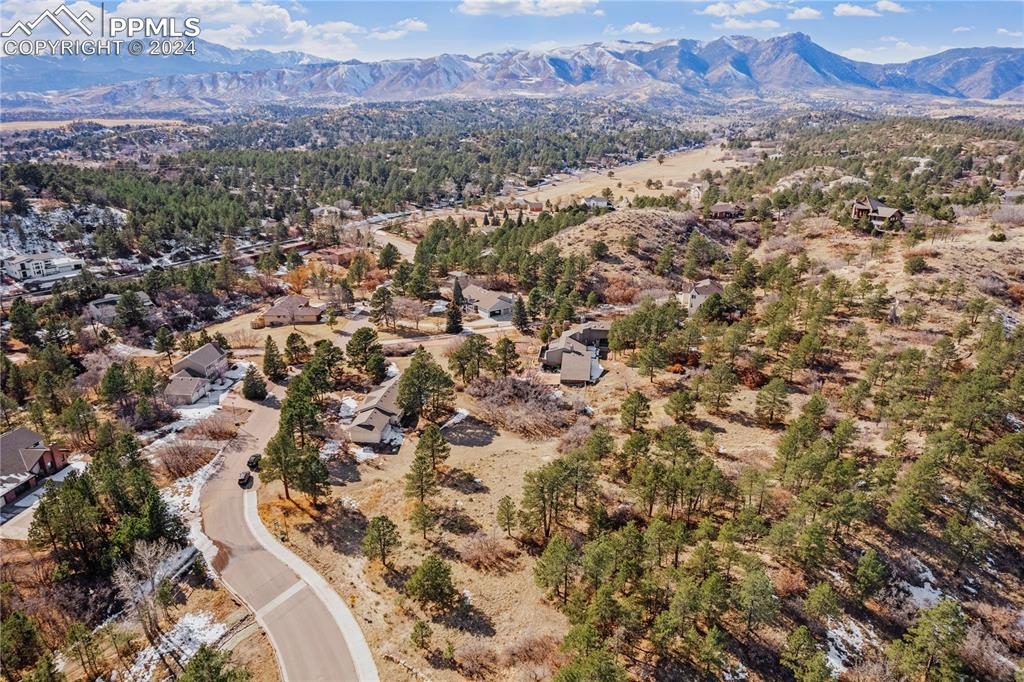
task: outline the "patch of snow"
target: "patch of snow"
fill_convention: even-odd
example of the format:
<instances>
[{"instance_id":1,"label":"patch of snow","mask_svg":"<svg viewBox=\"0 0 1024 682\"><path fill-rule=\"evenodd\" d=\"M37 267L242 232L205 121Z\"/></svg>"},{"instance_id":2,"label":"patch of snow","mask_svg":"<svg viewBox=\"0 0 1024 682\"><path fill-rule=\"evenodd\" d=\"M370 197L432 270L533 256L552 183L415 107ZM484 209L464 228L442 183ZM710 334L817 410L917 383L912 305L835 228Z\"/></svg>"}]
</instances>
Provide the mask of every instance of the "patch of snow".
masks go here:
<instances>
[{"instance_id":1,"label":"patch of snow","mask_svg":"<svg viewBox=\"0 0 1024 682\"><path fill-rule=\"evenodd\" d=\"M431 315L435 315L444 314L447 309L448 302L444 300L435 300L432 304L429 313Z\"/></svg>"},{"instance_id":2,"label":"patch of snow","mask_svg":"<svg viewBox=\"0 0 1024 682\"><path fill-rule=\"evenodd\" d=\"M320 458L324 460L328 460L337 455L341 449L341 442L329 438L324 444L319 451Z\"/></svg>"},{"instance_id":3,"label":"patch of snow","mask_svg":"<svg viewBox=\"0 0 1024 682\"><path fill-rule=\"evenodd\" d=\"M381 442L383 444L391 445L397 448L401 445L404 440L404 433L402 429L395 427L389 423L385 427L382 433Z\"/></svg>"},{"instance_id":4,"label":"patch of snow","mask_svg":"<svg viewBox=\"0 0 1024 682\"><path fill-rule=\"evenodd\" d=\"M863 655L866 646L880 648L880 641L874 630L853 620L845 620L839 621L829 617L827 635L828 646L827 659L830 667L838 674L845 672L849 666L856 663Z\"/></svg>"},{"instance_id":5,"label":"patch of snow","mask_svg":"<svg viewBox=\"0 0 1024 682\"><path fill-rule=\"evenodd\" d=\"M343 496L340 501L342 508L348 511L359 511L359 504L352 498L347 496Z\"/></svg>"},{"instance_id":6,"label":"patch of snow","mask_svg":"<svg viewBox=\"0 0 1024 682\"><path fill-rule=\"evenodd\" d=\"M359 403L353 397L347 396L342 399L339 408L339 416L342 423L350 423L354 416Z\"/></svg>"},{"instance_id":7,"label":"patch of snow","mask_svg":"<svg viewBox=\"0 0 1024 682\"><path fill-rule=\"evenodd\" d=\"M738 663L733 666L728 667L722 671L723 676L723 680L730 681L739 681L748 679L748 671L742 664Z\"/></svg>"},{"instance_id":8,"label":"patch of snow","mask_svg":"<svg viewBox=\"0 0 1024 682\"><path fill-rule=\"evenodd\" d=\"M462 600L465 605L468 606L472 605L472 594L469 589L464 589L462 593Z\"/></svg>"},{"instance_id":9,"label":"patch of snow","mask_svg":"<svg viewBox=\"0 0 1024 682\"><path fill-rule=\"evenodd\" d=\"M913 567L918 574L918 578L923 584L920 588L905 581L900 582L902 589L909 594L907 598L918 610L929 608L935 605L944 597L944 593L934 586L936 579L931 569L914 556L912 560Z\"/></svg>"},{"instance_id":10,"label":"patch of snow","mask_svg":"<svg viewBox=\"0 0 1024 682\"><path fill-rule=\"evenodd\" d=\"M177 479L169 486L161 490L161 496L170 509L178 514L189 529L188 536L192 545L200 551L210 568L218 550L212 541L202 530L202 520L200 510L200 497L203 486L220 468L223 462L223 449L215 454L211 461L190 475Z\"/></svg>"},{"instance_id":11,"label":"patch of snow","mask_svg":"<svg viewBox=\"0 0 1024 682\"><path fill-rule=\"evenodd\" d=\"M455 414L440 427L442 431L461 422L470 414L468 410L461 408L456 408Z\"/></svg>"},{"instance_id":12,"label":"patch of snow","mask_svg":"<svg viewBox=\"0 0 1024 682\"><path fill-rule=\"evenodd\" d=\"M396 364L392 363L389 363L386 373L386 377L390 379L399 376L399 370Z\"/></svg>"},{"instance_id":13,"label":"patch of snow","mask_svg":"<svg viewBox=\"0 0 1024 682\"><path fill-rule=\"evenodd\" d=\"M378 458L378 454L371 448L367 447L353 447L351 452L357 463L361 463Z\"/></svg>"},{"instance_id":14,"label":"patch of snow","mask_svg":"<svg viewBox=\"0 0 1024 682\"><path fill-rule=\"evenodd\" d=\"M164 633L158 646L149 646L138 653L132 666L125 677L128 681L147 682L152 679L162 665L161 655L175 652L180 662L184 663L196 654L202 644L212 645L222 637L227 629L225 624L214 621L212 615L206 612L184 614L170 630Z\"/></svg>"}]
</instances>

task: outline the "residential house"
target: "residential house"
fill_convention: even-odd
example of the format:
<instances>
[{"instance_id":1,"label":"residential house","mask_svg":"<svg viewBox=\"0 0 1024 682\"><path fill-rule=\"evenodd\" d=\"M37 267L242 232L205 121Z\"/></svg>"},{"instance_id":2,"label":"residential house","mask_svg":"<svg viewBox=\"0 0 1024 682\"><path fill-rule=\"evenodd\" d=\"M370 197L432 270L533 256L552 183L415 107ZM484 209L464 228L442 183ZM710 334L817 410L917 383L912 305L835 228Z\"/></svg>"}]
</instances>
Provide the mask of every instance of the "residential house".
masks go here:
<instances>
[{"instance_id":1,"label":"residential house","mask_svg":"<svg viewBox=\"0 0 1024 682\"><path fill-rule=\"evenodd\" d=\"M402 414L397 404L398 378L395 377L383 383L367 395L360 404L348 429L351 441L359 445L376 447L384 444L389 426L399 426Z\"/></svg>"},{"instance_id":2,"label":"residential house","mask_svg":"<svg viewBox=\"0 0 1024 682\"><path fill-rule=\"evenodd\" d=\"M887 206L880 200L870 197L862 199L855 199L850 202L851 216L855 222L867 219L875 229L893 228L902 226L903 213L898 209Z\"/></svg>"},{"instance_id":3,"label":"residential house","mask_svg":"<svg viewBox=\"0 0 1024 682\"><path fill-rule=\"evenodd\" d=\"M187 371L183 370L171 375L170 380L164 389L163 394L165 401L170 405L175 406L192 405L207 394L209 390L209 380L205 377L194 376Z\"/></svg>"},{"instance_id":4,"label":"residential house","mask_svg":"<svg viewBox=\"0 0 1024 682\"><path fill-rule=\"evenodd\" d=\"M693 315L709 297L715 294L721 295L724 291L724 287L716 280L706 278L690 285L677 295L678 300L685 306L689 314Z\"/></svg>"},{"instance_id":5,"label":"residential house","mask_svg":"<svg viewBox=\"0 0 1024 682\"><path fill-rule=\"evenodd\" d=\"M89 302L87 308L89 316L91 319L108 326L112 324L116 315L116 307L121 298L121 294L109 294L98 299ZM135 292L144 308L152 308L154 304L148 295L144 292L139 291Z\"/></svg>"},{"instance_id":6,"label":"residential house","mask_svg":"<svg viewBox=\"0 0 1024 682\"><path fill-rule=\"evenodd\" d=\"M688 199L690 204L695 207L700 205L704 194L708 186L707 181L699 183L694 183L690 188L688 194Z\"/></svg>"},{"instance_id":7,"label":"residential house","mask_svg":"<svg viewBox=\"0 0 1024 682\"><path fill-rule=\"evenodd\" d=\"M210 342L197 349L172 365L173 375L183 371L191 376L211 380L218 380L228 371L228 362L226 354L217 344Z\"/></svg>"},{"instance_id":8,"label":"residential house","mask_svg":"<svg viewBox=\"0 0 1024 682\"><path fill-rule=\"evenodd\" d=\"M52 444L45 444L41 435L27 428L20 427L0 435L0 491L4 505L14 502L39 484L41 480L66 466L70 451Z\"/></svg>"},{"instance_id":9,"label":"residential house","mask_svg":"<svg viewBox=\"0 0 1024 682\"><path fill-rule=\"evenodd\" d=\"M359 249L352 246L334 246L321 249L310 257L316 257L324 262L339 266L345 266L349 265Z\"/></svg>"},{"instance_id":10,"label":"residential house","mask_svg":"<svg viewBox=\"0 0 1024 682\"><path fill-rule=\"evenodd\" d=\"M583 200L584 205L591 209L605 209L610 208L610 202L604 197L591 195Z\"/></svg>"},{"instance_id":11,"label":"residential house","mask_svg":"<svg viewBox=\"0 0 1024 682\"><path fill-rule=\"evenodd\" d=\"M527 207L529 211L535 213L541 213L544 209L544 204L540 202L528 202Z\"/></svg>"},{"instance_id":12,"label":"residential house","mask_svg":"<svg viewBox=\"0 0 1024 682\"><path fill-rule=\"evenodd\" d=\"M543 347L540 353L542 367L560 370L560 383L565 385L580 386L595 383L603 370L598 362L600 358L607 356L610 323L603 321L592 321L576 325L564 331L559 337Z\"/></svg>"},{"instance_id":13,"label":"residential house","mask_svg":"<svg viewBox=\"0 0 1024 682\"><path fill-rule=\"evenodd\" d=\"M742 215L742 208L736 204L727 202L719 202L710 207L709 212L711 217L717 219L733 219Z\"/></svg>"},{"instance_id":14,"label":"residential house","mask_svg":"<svg viewBox=\"0 0 1024 682\"><path fill-rule=\"evenodd\" d=\"M487 290L472 283L463 287L463 297L465 301L465 308L469 311L478 313L482 316L492 319L505 318L511 317L515 299L511 294Z\"/></svg>"},{"instance_id":15,"label":"residential house","mask_svg":"<svg viewBox=\"0 0 1024 682\"><path fill-rule=\"evenodd\" d=\"M308 324L318 322L323 311L322 307L310 305L308 297L296 294L281 297L254 319L252 325L255 329L265 326L277 326L293 324Z\"/></svg>"},{"instance_id":16,"label":"residential house","mask_svg":"<svg viewBox=\"0 0 1024 682\"><path fill-rule=\"evenodd\" d=\"M58 253L48 252L42 253L17 255L4 261L3 268L4 273L18 281L48 281L75 276L83 270L85 263L83 259L71 257Z\"/></svg>"}]
</instances>

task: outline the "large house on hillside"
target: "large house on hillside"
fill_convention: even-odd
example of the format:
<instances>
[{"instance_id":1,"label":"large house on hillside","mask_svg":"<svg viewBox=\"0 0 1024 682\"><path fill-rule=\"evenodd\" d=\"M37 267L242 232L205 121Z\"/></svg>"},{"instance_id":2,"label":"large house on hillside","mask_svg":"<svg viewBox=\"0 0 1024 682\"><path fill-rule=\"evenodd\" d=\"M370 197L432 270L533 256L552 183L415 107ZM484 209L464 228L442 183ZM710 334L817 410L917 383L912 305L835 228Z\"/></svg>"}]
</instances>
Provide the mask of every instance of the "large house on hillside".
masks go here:
<instances>
[{"instance_id":1,"label":"large house on hillside","mask_svg":"<svg viewBox=\"0 0 1024 682\"><path fill-rule=\"evenodd\" d=\"M228 368L227 354L217 345L211 342L200 347L172 365L173 372L185 372L192 376L213 380L218 380L225 374Z\"/></svg>"},{"instance_id":2,"label":"large house on hillside","mask_svg":"<svg viewBox=\"0 0 1024 682\"><path fill-rule=\"evenodd\" d=\"M898 209L886 205L880 200L870 197L852 200L850 204L851 218L858 222L866 218L875 229L895 228L902 225L903 213Z\"/></svg>"},{"instance_id":3,"label":"large house on hillside","mask_svg":"<svg viewBox=\"0 0 1024 682\"><path fill-rule=\"evenodd\" d=\"M393 377L366 395L356 411L353 420L347 430L352 442L358 445L377 447L383 443L389 426L397 426L401 423L402 412L397 403L398 387L398 377Z\"/></svg>"},{"instance_id":4,"label":"large house on hillside","mask_svg":"<svg viewBox=\"0 0 1024 682\"><path fill-rule=\"evenodd\" d=\"M694 314L707 299L716 293L720 295L724 292L724 288L718 281L707 278L691 284L677 295L677 299L685 305L689 314Z\"/></svg>"},{"instance_id":5,"label":"large house on hillside","mask_svg":"<svg viewBox=\"0 0 1024 682\"><path fill-rule=\"evenodd\" d=\"M580 386L595 383L603 371L599 363L600 358L607 356L610 323L605 321L591 321L576 325L564 331L559 337L543 347L540 352L540 360L543 367L553 370L558 369L560 373L560 383L565 385Z\"/></svg>"},{"instance_id":6,"label":"large house on hillside","mask_svg":"<svg viewBox=\"0 0 1024 682\"><path fill-rule=\"evenodd\" d=\"M37 486L43 479L65 467L70 451L52 444L46 444L41 435L27 428L20 427L0 435L0 492L4 505L12 503Z\"/></svg>"},{"instance_id":7,"label":"large house on hillside","mask_svg":"<svg viewBox=\"0 0 1024 682\"><path fill-rule=\"evenodd\" d=\"M68 256L59 253L45 252L47 253L24 254L5 259L3 265L3 272L17 281L31 281L42 282L66 278L75 276L83 271L85 264L83 259Z\"/></svg>"},{"instance_id":8,"label":"large house on hillside","mask_svg":"<svg viewBox=\"0 0 1024 682\"><path fill-rule=\"evenodd\" d=\"M476 312L483 316L491 319L506 318L511 317L515 299L511 294L488 290L473 284L464 287L462 291L465 309L470 312Z\"/></svg>"},{"instance_id":9,"label":"large house on hillside","mask_svg":"<svg viewBox=\"0 0 1024 682\"><path fill-rule=\"evenodd\" d=\"M252 327L259 328L266 326L278 326L294 324L310 324L318 322L323 312L323 308L318 306L311 306L308 297L296 294L282 296L253 320Z\"/></svg>"}]
</instances>

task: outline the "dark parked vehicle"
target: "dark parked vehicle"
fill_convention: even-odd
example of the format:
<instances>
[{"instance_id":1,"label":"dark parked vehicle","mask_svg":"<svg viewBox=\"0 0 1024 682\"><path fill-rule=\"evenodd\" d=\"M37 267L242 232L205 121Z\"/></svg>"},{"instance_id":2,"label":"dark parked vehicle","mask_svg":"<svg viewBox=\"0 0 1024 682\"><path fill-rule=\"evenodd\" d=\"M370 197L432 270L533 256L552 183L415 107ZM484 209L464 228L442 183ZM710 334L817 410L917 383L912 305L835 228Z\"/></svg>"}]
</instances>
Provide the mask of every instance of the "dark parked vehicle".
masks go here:
<instances>
[{"instance_id":1,"label":"dark parked vehicle","mask_svg":"<svg viewBox=\"0 0 1024 682\"><path fill-rule=\"evenodd\" d=\"M247 487L251 484L253 479L252 474L248 471L244 471L239 474L238 482L241 487Z\"/></svg>"},{"instance_id":2,"label":"dark parked vehicle","mask_svg":"<svg viewBox=\"0 0 1024 682\"><path fill-rule=\"evenodd\" d=\"M247 465L250 470L258 470L261 458L261 454L255 453L249 457L247 461Z\"/></svg>"}]
</instances>

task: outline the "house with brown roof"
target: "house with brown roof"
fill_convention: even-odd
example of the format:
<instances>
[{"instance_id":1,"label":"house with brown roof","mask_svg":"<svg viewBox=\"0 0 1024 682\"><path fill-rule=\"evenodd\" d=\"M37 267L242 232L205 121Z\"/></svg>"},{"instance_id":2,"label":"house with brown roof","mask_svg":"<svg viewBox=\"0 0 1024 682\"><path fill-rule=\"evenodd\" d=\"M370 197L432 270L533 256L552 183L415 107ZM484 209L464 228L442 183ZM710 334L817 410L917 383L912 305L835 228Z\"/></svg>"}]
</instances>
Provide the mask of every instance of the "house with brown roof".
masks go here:
<instances>
[{"instance_id":1,"label":"house with brown roof","mask_svg":"<svg viewBox=\"0 0 1024 682\"><path fill-rule=\"evenodd\" d=\"M253 326L257 328L264 326L278 326L294 324L309 324L319 322L323 307L309 305L309 297L296 294L284 296L278 299L269 307L253 320Z\"/></svg>"},{"instance_id":2,"label":"house with brown roof","mask_svg":"<svg viewBox=\"0 0 1024 682\"><path fill-rule=\"evenodd\" d=\"M727 202L720 202L710 206L709 213L712 218L719 219L733 219L742 215L742 208L736 204Z\"/></svg>"},{"instance_id":3,"label":"house with brown roof","mask_svg":"<svg viewBox=\"0 0 1024 682\"><path fill-rule=\"evenodd\" d=\"M312 258L317 258L325 262L338 266L345 266L349 265L359 249L352 246L334 246L321 249L310 256Z\"/></svg>"},{"instance_id":4,"label":"house with brown roof","mask_svg":"<svg viewBox=\"0 0 1024 682\"><path fill-rule=\"evenodd\" d=\"M720 295L724 292L724 288L719 281L708 278L707 278L691 284L677 295L677 299L685 306L689 314L694 314L707 299L716 293Z\"/></svg>"},{"instance_id":5,"label":"house with brown roof","mask_svg":"<svg viewBox=\"0 0 1024 682\"><path fill-rule=\"evenodd\" d=\"M348 433L352 442L358 445L378 447L384 442L389 426L397 426L401 423L402 412L397 403L398 378L394 377L383 383L365 396L357 409L352 422L348 427Z\"/></svg>"},{"instance_id":6,"label":"house with brown roof","mask_svg":"<svg viewBox=\"0 0 1024 682\"><path fill-rule=\"evenodd\" d=\"M510 294L488 290L473 284L464 287L462 292L466 310L472 312L476 312L485 317L493 319L511 317L514 304L514 297Z\"/></svg>"},{"instance_id":7,"label":"house with brown roof","mask_svg":"<svg viewBox=\"0 0 1024 682\"><path fill-rule=\"evenodd\" d=\"M607 354L610 323L603 321L591 321L576 325L564 331L559 337L543 347L540 353L541 366L551 370L558 369L560 373L560 383L565 385L580 386L595 383L603 371L598 361Z\"/></svg>"},{"instance_id":8,"label":"house with brown roof","mask_svg":"<svg viewBox=\"0 0 1024 682\"><path fill-rule=\"evenodd\" d=\"M893 228L902 226L903 214L900 210L886 205L880 200L870 197L854 199L850 202L851 217L856 222L867 219L875 229Z\"/></svg>"},{"instance_id":9,"label":"house with brown roof","mask_svg":"<svg viewBox=\"0 0 1024 682\"><path fill-rule=\"evenodd\" d=\"M191 376L211 380L218 380L227 372L228 364L226 353L217 345L211 342L197 349L172 365L173 374L184 372Z\"/></svg>"},{"instance_id":10,"label":"house with brown roof","mask_svg":"<svg viewBox=\"0 0 1024 682\"><path fill-rule=\"evenodd\" d=\"M66 467L69 450L52 444L46 444L41 435L27 428L20 427L0 435L0 492L4 505L14 502L37 486L44 478Z\"/></svg>"},{"instance_id":11,"label":"house with brown roof","mask_svg":"<svg viewBox=\"0 0 1024 682\"><path fill-rule=\"evenodd\" d=\"M170 405L175 406L192 405L207 394L209 390L209 380L205 377L199 377L193 376L186 371L181 371L172 375L163 392L164 399Z\"/></svg>"}]
</instances>

